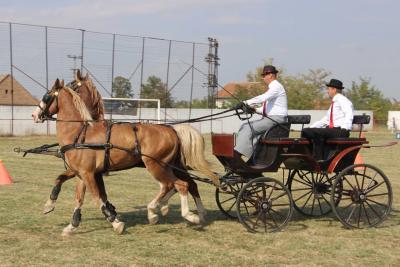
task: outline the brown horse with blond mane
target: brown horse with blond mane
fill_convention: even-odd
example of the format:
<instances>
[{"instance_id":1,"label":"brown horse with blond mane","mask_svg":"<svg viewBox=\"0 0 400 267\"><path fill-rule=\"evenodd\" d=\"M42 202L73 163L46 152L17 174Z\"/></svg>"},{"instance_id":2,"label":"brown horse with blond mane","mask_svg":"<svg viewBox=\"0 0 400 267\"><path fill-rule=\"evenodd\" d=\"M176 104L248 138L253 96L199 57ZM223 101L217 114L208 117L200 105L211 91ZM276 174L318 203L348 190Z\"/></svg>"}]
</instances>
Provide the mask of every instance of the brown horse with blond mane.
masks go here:
<instances>
[{"instance_id":1,"label":"brown horse with blond mane","mask_svg":"<svg viewBox=\"0 0 400 267\"><path fill-rule=\"evenodd\" d=\"M89 110L83 101L84 97L57 79L52 88L43 98L38 107L32 114L35 122L41 121L43 115L49 116L57 114L57 138L59 143L64 149L64 158L70 172L81 179L85 187L88 187L94 199L107 219L118 233L122 233L124 229L124 223L118 220L114 206L108 201L101 174L106 170L115 171L134 167L142 163L160 184L160 192L148 205L148 216L150 223L158 220L157 209L161 208L163 215L168 211L168 200L177 190L180 196L182 217L192 223L199 224L204 218L204 209L201 202L200 196L194 196L199 215L190 212L187 198L189 187L197 186L186 171L186 167L201 171L217 184L219 183L218 177L210 171L207 163L204 158L204 141L198 131L188 125L179 125L172 127L163 125L120 123L109 126L105 120L93 120L94 115L102 113L102 107L101 97L97 99L98 105L91 105ZM95 104L98 93L89 78L79 86L79 93L85 89L92 93L90 98ZM78 227L72 223L63 230L65 234L71 233ZM106 160L106 148L109 148L109 161ZM83 203L83 198L75 209L79 209Z\"/></svg>"}]
</instances>

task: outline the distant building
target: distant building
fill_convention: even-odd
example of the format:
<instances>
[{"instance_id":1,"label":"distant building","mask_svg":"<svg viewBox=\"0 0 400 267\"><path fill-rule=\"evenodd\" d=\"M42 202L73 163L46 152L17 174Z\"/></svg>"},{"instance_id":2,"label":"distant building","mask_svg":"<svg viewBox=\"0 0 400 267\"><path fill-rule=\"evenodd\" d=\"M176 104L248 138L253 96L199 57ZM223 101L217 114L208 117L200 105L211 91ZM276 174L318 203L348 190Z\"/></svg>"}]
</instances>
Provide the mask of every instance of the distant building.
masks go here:
<instances>
[{"instance_id":1,"label":"distant building","mask_svg":"<svg viewBox=\"0 0 400 267\"><path fill-rule=\"evenodd\" d=\"M225 85L224 87L225 88L218 91L216 99L216 107L219 108L223 107L223 105L228 103L233 99L232 95L235 95L236 91L242 88L250 91L251 90L261 87L259 82L230 82Z\"/></svg>"},{"instance_id":2,"label":"distant building","mask_svg":"<svg viewBox=\"0 0 400 267\"><path fill-rule=\"evenodd\" d=\"M12 98L11 85L11 77L10 73L5 75L0 75L0 105L7 106L12 106L10 105L19 106L34 106L38 104L39 100L32 96L27 89L24 88L17 80L13 79L13 88L14 92Z\"/></svg>"}]
</instances>

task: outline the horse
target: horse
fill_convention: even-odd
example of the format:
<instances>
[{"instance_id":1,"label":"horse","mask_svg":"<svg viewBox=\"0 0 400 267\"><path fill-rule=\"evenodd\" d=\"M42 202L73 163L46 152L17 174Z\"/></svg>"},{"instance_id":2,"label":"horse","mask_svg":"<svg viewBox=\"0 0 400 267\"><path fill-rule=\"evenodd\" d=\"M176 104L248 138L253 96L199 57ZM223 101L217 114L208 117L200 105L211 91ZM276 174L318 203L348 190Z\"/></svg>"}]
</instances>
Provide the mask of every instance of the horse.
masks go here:
<instances>
[{"instance_id":1,"label":"horse","mask_svg":"<svg viewBox=\"0 0 400 267\"><path fill-rule=\"evenodd\" d=\"M106 144L106 133L107 127L105 121L93 121L91 115L79 95L57 79L52 88L44 97L39 106L32 114L35 122L39 122L43 113L49 116L57 114L57 139L62 147L70 146L85 127L85 143L90 144L97 144L111 145L110 153L109 170L114 171L135 167L138 163L143 163L148 170L160 183L160 192L148 205L148 217L150 221L159 220L155 210L161 206L162 210L167 204L168 198L173 195L174 191L178 191L181 198L181 209L182 217L193 223L199 224L204 214L200 196L195 196L195 202L198 209L199 215L194 214L189 211L187 197L188 189L192 186L198 187L194 182L190 182L186 167L201 171L218 185L218 177L210 171L204 157L204 141L195 129L186 125L180 125L174 128L163 125L141 124L132 124L124 123L113 125L109 142ZM112 224L117 233L123 233L124 223L116 218L117 214L114 207L107 199L104 186L98 185L102 183L102 173L106 166L104 149L78 149L74 148L65 151L65 161L71 171L80 178L89 189L93 197L105 216ZM71 224L62 231L71 232L78 227ZM78 203L77 210L83 203ZM140 147L140 153L135 153ZM158 141L156 145L154 140Z\"/></svg>"},{"instance_id":2,"label":"horse","mask_svg":"<svg viewBox=\"0 0 400 267\"><path fill-rule=\"evenodd\" d=\"M103 120L104 118L104 109L102 99L88 75L82 77L79 70L78 70L75 76L75 80L69 83L80 96L94 119ZM55 205L63 183L71 178L75 177L75 173L72 170L68 169L57 177L49 198L46 203L44 209L44 213L47 214L51 212L55 209ZM204 222L204 217L205 211L201 202L197 186L193 179L187 175L182 177L189 183L189 193L193 196L194 200L198 202L199 210L203 210L203 212L199 212L200 220ZM77 204L77 207L80 207L83 203L85 191L85 186L83 182L78 179L76 190L75 200ZM78 227L81 219L80 209L76 208L72 217L71 224ZM164 202L160 206L161 215L166 216L169 210L168 205L168 198L164 198ZM158 218L149 214L149 223L154 224L158 222ZM191 131L194 135L194 139L202 140L201 134L196 131ZM96 179L99 179L98 183L99 187L105 184L102 180L102 176L98 177L96 175ZM170 197L177 191L175 190L168 193ZM199 148L200 150L204 150L204 148ZM181 126L175 126L175 128L180 127ZM83 84L87 86L82 86ZM69 234L68 232L64 234Z\"/></svg>"}]
</instances>

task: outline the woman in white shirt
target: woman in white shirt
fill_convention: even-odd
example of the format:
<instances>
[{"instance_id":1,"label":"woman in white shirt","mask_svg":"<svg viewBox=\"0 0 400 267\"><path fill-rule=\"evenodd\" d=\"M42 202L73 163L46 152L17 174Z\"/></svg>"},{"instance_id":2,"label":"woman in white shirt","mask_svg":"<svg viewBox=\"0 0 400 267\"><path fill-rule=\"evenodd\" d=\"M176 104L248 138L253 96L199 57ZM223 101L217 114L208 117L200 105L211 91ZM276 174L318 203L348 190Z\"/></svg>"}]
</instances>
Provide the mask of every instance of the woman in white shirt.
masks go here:
<instances>
[{"instance_id":1,"label":"woman in white shirt","mask_svg":"<svg viewBox=\"0 0 400 267\"><path fill-rule=\"evenodd\" d=\"M328 94L331 99L331 104L325 116L320 120L311 125L311 128L305 128L302 132L302 137L308 138L312 143L314 156L316 160L323 160L323 148L326 138L344 137L348 137L352 128L353 114L353 106L351 101L342 94L342 90L344 89L343 84L340 80L335 79L331 79L327 85Z\"/></svg>"},{"instance_id":2,"label":"woman in white shirt","mask_svg":"<svg viewBox=\"0 0 400 267\"><path fill-rule=\"evenodd\" d=\"M285 90L281 83L276 80L278 72L274 66L270 65L265 65L262 73L263 79L267 86L267 89L265 93L245 101L243 103L250 106L258 104L262 104L262 106L256 109L256 112L262 115L261 119L242 124L236 138L236 147L235 145L236 156L240 156L243 155L250 158L254 150L260 136L277 123L282 123L287 121L288 110L287 107L287 98Z\"/></svg>"}]
</instances>

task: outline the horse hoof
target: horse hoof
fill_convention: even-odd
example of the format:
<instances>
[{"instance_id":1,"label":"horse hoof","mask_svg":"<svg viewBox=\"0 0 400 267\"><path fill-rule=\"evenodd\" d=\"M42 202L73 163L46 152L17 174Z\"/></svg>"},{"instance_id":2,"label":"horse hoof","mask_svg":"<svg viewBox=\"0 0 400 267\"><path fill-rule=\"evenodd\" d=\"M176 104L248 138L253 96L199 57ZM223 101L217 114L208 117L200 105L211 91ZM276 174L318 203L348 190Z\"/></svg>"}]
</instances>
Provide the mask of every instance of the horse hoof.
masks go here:
<instances>
[{"instance_id":1,"label":"horse hoof","mask_svg":"<svg viewBox=\"0 0 400 267\"><path fill-rule=\"evenodd\" d=\"M159 219L157 214L151 214L153 215L148 215L148 218L149 224L153 225L158 223Z\"/></svg>"},{"instance_id":2,"label":"horse hoof","mask_svg":"<svg viewBox=\"0 0 400 267\"><path fill-rule=\"evenodd\" d=\"M50 213L50 212L54 211L55 207L55 203L57 203L53 200L49 199L49 201L48 199L44 207L43 213L46 214Z\"/></svg>"},{"instance_id":3,"label":"horse hoof","mask_svg":"<svg viewBox=\"0 0 400 267\"><path fill-rule=\"evenodd\" d=\"M160 213L161 211L162 216L166 216L168 214L169 210L169 206L168 205L164 205L166 206L162 206L160 209Z\"/></svg>"},{"instance_id":4,"label":"horse hoof","mask_svg":"<svg viewBox=\"0 0 400 267\"><path fill-rule=\"evenodd\" d=\"M117 234L122 235L125 230L125 226L124 222L122 222L116 219L116 221L115 219L113 223L112 221L112 225Z\"/></svg>"},{"instance_id":5,"label":"horse hoof","mask_svg":"<svg viewBox=\"0 0 400 267\"><path fill-rule=\"evenodd\" d=\"M191 213L189 213L185 216L184 217L186 220L193 224L200 224L201 221L199 216L195 214L190 212Z\"/></svg>"},{"instance_id":6,"label":"horse hoof","mask_svg":"<svg viewBox=\"0 0 400 267\"><path fill-rule=\"evenodd\" d=\"M77 228L72 226L70 223L68 226L64 228L61 235L64 237L67 237L73 235L74 231L75 232Z\"/></svg>"}]
</instances>

